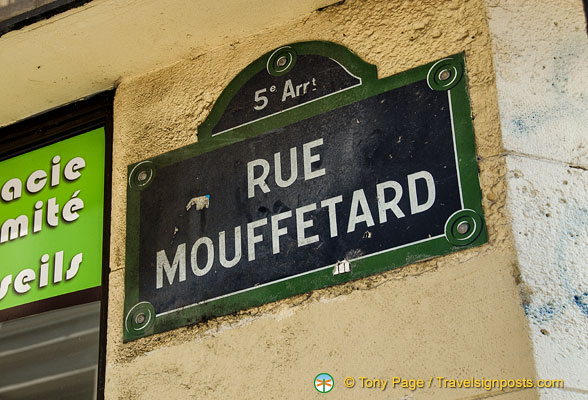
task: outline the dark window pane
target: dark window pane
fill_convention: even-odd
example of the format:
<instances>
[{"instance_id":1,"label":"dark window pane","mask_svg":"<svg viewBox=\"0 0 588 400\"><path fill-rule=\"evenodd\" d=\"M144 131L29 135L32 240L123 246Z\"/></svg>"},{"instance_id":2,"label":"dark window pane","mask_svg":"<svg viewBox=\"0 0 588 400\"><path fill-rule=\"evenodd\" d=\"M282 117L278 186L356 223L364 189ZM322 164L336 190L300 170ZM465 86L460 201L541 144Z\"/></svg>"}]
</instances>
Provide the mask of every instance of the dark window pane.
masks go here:
<instances>
[{"instance_id":1,"label":"dark window pane","mask_svg":"<svg viewBox=\"0 0 588 400\"><path fill-rule=\"evenodd\" d=\"M0 325L0 398L8 400L40 399L81 400L96 398L100 317L100 302L94 302L1 323Z\"/></svg>"},{"instance_id":2,"label":"dark window pane","mask_svg":"<svg viewBox=\"0 0 588 400\"><path fill-rule=\"evenodd\" d=\"M19 29L27 25L77 6L85 3L91 0L0 0L0 35L15 29Z\"/></svg>"},{"instance_id":3,"label":"dark window pane","mask_svg":"<svg viewBox=\"0 0 588 400\"><path fill-rule=\"evenodd\" d=\"M57 3L60 5L65 2L62 1L50 0L0 0L0 21L4 21L17 16L48 5L52 3Z\"/></svg>"}]
</instances>

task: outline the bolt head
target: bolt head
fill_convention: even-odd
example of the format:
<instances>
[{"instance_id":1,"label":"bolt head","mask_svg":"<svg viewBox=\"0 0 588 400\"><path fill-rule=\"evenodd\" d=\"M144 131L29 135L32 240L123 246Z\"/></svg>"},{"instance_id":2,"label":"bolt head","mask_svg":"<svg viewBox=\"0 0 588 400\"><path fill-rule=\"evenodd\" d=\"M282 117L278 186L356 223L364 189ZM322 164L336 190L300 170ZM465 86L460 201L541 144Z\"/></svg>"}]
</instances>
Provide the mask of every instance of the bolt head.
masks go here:
<instances>
[{"instance_id":1,"label":"bolt head","mask_svg":"<svg viewBox=\"0 0 588 400\"><path fill-rule=\"evenodd\" d=\"M277 59L276 63L278 67L282 67L286 66L286 65L288 61L286 57L287 56L282 56Z\"/></svg>"},{"instance_id":2,"label":"bolt head","mask_svg":"<svg viewBox=\"0 0 588 400\"><path fill-rule=\"evenodd\" d=\"M458 233L463 234L467 233L469 231L470 227L469 223L464 221L458 224L457 229Z\"/></svg>"},{"instance_id":3,"label":"bolt head","mask_svg":"<svg viewBox=\"0 0 588 400\"><path fill-rule=\"evenodd\" d=\"M140 182L145 182L147 180L148 176L148 175L147 171L141 171L138 175L137 177Z\"/></svg>"},{"instance_id":4,"label":"bolt head","mask_svg":"<svg viewBox=\"0 0 588 400\"><path fill-rule=\"evenodd\" d=\"M441 71L439 75L440 80L445 81L449 79L451 75L451 72L447 69L445 69Z\"/></svg>"},{"instance_id":5,"label":"bolt head","mask_svg":"<svg viewBox=\"0 0 588 400\"><path fill-rule=\"evenodd\" d=\"M146 319L146 315L144 313L140 313L135 316L135 322L138 324L142 324L144 323Z\"/></svg>"}]
</instances>

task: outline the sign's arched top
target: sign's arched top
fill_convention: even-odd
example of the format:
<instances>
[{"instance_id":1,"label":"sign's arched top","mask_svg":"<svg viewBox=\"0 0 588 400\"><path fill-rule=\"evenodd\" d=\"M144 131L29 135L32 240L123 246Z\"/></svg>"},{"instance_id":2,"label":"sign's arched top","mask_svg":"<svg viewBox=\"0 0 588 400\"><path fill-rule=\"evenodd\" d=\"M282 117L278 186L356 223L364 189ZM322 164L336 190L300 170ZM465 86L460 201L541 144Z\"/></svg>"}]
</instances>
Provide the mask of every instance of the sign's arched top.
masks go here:
<instances>
[{"instance_id":1,"label":"sign's arched top","mask_svg":"<svg viewBox=\"0 0 588 400\"><path fill-rule=\"evenodd\" d=\"M299 119L302 114L297 109L304 105L317 102L335 104L329 98L349 90L367 86L377 80L376 67L363 61L355 54L343 46L330 42L320 41L293 43L268 52L249 65L234 78L220 96L207 119L199 128L199 135L201 139L219 135L276 116L282 121Z\"/></svg>"}]
</instances>

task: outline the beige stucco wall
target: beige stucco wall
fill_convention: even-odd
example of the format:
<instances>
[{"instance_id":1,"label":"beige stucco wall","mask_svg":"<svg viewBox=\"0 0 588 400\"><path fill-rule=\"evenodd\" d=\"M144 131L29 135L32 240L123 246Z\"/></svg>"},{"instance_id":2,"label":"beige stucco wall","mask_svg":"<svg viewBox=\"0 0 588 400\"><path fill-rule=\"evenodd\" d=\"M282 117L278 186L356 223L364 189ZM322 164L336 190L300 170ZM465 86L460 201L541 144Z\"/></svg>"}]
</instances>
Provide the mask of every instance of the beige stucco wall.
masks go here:
<instances>
[{"instance_id":1,"label":"beige stucco wall","mask_svg":"<svg viewBox=\"0 0 588 400\"><path fill-rule=\"evenodd\" d=\"M495 397L508 400L537 398L532 389L503 394L495 391L429 388L411 392L405 389L369 390L342 386L345 376L379 378L403 377L427 379L438 376L450 378L535 378L535 368L517 281L519 277L509 219L505 209L506 171L501 141L491 47L483 1L430 1L347 0L344 4L332 6L259 33L148 74L123 79L115 94L114 121L113 189L106 387L106 399L171 399L312 398L322 396L337 398L476 399ZM197 141L197 126L205 119L217 96L240 70L270 49L301 40L330 40L347 46L365 60L376 65L381 78L465 50L489 241L486 245L331 288L327 288L203 323L122 344L125 257L126 165ZM333 374L336 387L330 394L318 394L313 387L313 378L322 371Z\"/></svg>"},{"instance_id":2,"label":"beige stucco wall","mask_svg":"<svg viewBox=\"0 0 588 400\"><path fill-rule=\"evenodd\" d=\"M278 26L288 21L335 2L337 0L299 0L293 1L271 0L143 0L139 1L93 0L80 6L0 36L0 86L3 99L7 99L0 108L0 127L93 94L97 92L112 89L121 79L140 74L165 66L188 54L197 55L206 53L211 49L251 35L265 27Z\"/></svg>"}]
</instances>

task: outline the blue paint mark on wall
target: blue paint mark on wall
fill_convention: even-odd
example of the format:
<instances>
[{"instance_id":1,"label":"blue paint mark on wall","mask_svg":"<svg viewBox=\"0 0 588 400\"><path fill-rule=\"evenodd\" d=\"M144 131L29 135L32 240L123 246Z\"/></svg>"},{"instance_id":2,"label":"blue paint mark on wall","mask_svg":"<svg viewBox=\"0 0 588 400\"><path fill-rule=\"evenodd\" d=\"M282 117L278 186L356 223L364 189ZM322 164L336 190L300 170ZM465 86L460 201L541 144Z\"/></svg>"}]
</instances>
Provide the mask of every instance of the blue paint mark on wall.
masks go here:
<instances>
[{"instance_id":1,"label":"blue paint mark on wall","mask_svg":"<svg viewBox=\"0 0 588 400\"><path fill-rule=\"evenodd\" d=\"M512 130L516 137L525 137L533 133L537 129L539 125L542 125L546 123L545 118L541 118L537 112L530 112L513 119L511 122L513 126ZM549 112L544 114L549 115Z\"/></svg>"},{"instance_id":2,"label":"blue paint mark on wall","mask_svg":"<svg viewBox=\"0 0 588 400\"><path fill-rule=\"evenodd\" d=\"M582 293L584 294L574 295L569 299L566 298L557 304L550 303L543 305L537 305L525 304L523 307L526 316L538 323L542 323L550 321L563 314L564 310L569 307L570 304L573 304L579 308L582 314L588 317L588 293Z\"/></svg>"},{"instance_id":3,"label":"blue paint mark on wall","mask_svg":"<svg viewBox=\"0 0 588 400\"><path fill-rule=\"evenodd\" d=\"M587 317L588 315L588 293L584 293L581 295L575 295L574 298L574 302Z\"/></svg>"},{"instance_id":4,"label":"blue paint mark on wall","mask_svg":"<svg viewBox=\"0 0 588 400\"><path fill-rule=\"evenodd\" d=\"M561 219L550 221L560 226L555 227L553 231L566 233L557 237L555 247L556 251L555 260L552 271L559 279L558 287L564 289L565 296L554 299L542 304L535 302L523 305L524 311L528 318L539 325L560 317L567 310L572 312L579 310L582 316L588 317L588 293L585 286L569 271L570 255L577 252L576 246L580 246L588 226L588 209L568 206L564 211Z\"/></svg>"},{"instance_id":5,"label":"blue paint mark on wall","mask_svg":"<svg viewBox=\"0 0 588 400\"><path fill-rule=\"evenodd\" d=\"M558 127L572 122L576 129L581 129L588 121L585 111L588 104L588 97L584 96L582 92L578 92L574 85L579 74L577 66L585 64L580 55L573 47L566 46L560 49L553 58L542 60L542 68L548 70L542 75L547 78L541 84L540 95L534 92L513 96L518 99L509 105L507 133L517 139L528 139L537 135L549 135L548 130L558 129ZM551 84L547 91L547 81ZM528 95L529 101L525 98Z\"/></svg>"},{"instance_id":6,"label":"blue paint mark on wall","mask_svg":"<svg viewBox=\"0 0 588 400\"><path fill-rule=\"evenodd\" d=\"M565 307L560 305L556 306L552 303L540 306L525 305L524 308L525 314L530 318L540 323L545 322L552 320L554 316L558 315L562 313Z\"/></svg>"}]
</instances>

